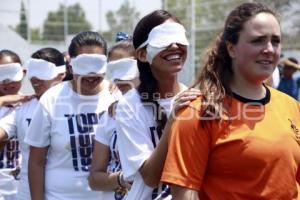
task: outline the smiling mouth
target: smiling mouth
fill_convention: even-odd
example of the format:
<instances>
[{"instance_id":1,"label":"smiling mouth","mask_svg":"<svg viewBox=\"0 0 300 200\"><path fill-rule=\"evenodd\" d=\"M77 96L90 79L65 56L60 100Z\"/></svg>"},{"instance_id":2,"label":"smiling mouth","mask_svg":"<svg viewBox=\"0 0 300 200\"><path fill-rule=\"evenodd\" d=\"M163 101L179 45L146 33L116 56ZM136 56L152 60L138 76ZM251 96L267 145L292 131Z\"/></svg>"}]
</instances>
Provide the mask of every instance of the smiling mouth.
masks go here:
<instances>
[{"instance_id":1,"label":"smiling mouth","mask_svg":"<svg viewBox=\"0 0 300 200\"><path fill-rule=\"evenodd\" d=\"M169 55L165 57L163 58L168 61L177 60L181 59L181 55L179 54L171 54L173 55Z\"/></svg>"},{"instance_id":2,"label":"smiling mouth","mask_svg":"<svg viewBox=\"0 0 300 200\"><path fill-rule=\"evenodd\" d=\"M268 65L273 64L273 61L263 60L259 61L256 61L256 63L264 65Z\"/></svg>"},{"instance_id":3,"label":"smiling mouth","mask_svg":"<svg viewBox=\"0 0 300 200\"><path fill-rule=\"evenodd\" d=\"M170 53L164 56L162 56L163 59L169 62L181 62L183 55L181 52L173 52L175 53Z\"/></svg>"}]
</instances>

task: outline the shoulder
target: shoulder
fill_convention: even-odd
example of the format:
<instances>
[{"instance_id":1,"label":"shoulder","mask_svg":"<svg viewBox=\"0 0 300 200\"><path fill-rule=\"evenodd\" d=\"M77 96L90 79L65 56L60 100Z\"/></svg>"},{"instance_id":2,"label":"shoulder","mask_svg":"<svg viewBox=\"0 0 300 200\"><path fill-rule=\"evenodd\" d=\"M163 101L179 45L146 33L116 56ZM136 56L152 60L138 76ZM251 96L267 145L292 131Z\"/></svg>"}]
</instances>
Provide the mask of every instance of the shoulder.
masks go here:
<instances>
[{"instance_id":1,"label":"shoulder","mask_svg":"<svg viewBox=\"0 0 300 200\"><path fill-rule=\"evenodd\" d=\"M198 129L200 123L201 117L201 107L202 101L201 96L190 103L187 107L182 109L177 112L172 126L176 129L187 130Z\"/></svg>"},{"instance_id":2,"label":"shoulder","mask_svg":"<svg viewBox=\"0 0 300 200\"><path fill-rule=\"evenodd\" d=\"M70 88L68 84L69 84L69 81L65 81L67 82L63 82L59 83L56 85L50 88L41 96L40 100L47 98L54 98L60 95L62 91L65 91L69 89Z\"/></svg>"},{"instance_id":3,"label":"shoulder","mask_svg":"<svg viewBox=\"0 0 300 200\"><path fill-rule=\"evenodd\" d=\"M133 89L129 91L118 101L115 114L116 113L115 117L117 121L124 121L124 120L128 121L134 119L138 119L139 121L142 117L143 119L147 113L144 106L141 101L140 96L137 90L135 89Z\"/></svg>"},{"instance_id":4,"label":"shoulder","mask_svg":"<svg viewBox=\"0 0 300 200\"><path fill-rule=\"evenodd\" d=\"M292 97L282 92L272 88L269 88L271 93L270 104L271 109L276 110L276 112L280 112L281 114L285 114L299 116L300 119L300 106L299 102Z\"/></svg>"},{"instance_id":5,"label":"shoulder","mask_svg":"<svg viewBox=\"0 0 300 200\"><path fill-rule=\"evenodd\" d=\"M293 104L297 104L298 102L292 97L278 90L271 87L268 87L268 88L270 91L271 97L270 101L273 102L277 102L282 104L282 102L288 102ZM286 106L289 106L287 103Z\"/></svg>"},{"instance_id":6,"label":"shoulder","mask_svg":"<svg viewBox=\"0 0 300 200\"><path fill-rule=\"evenodd\" d=\"M36 106L39 102L37 98L35 96L34 98L26 102L22 103L23 104L15 109L15 110L18 114L18 112L24 112L22 111L27 110L35 108Z\"/></svg>"},{"instance_id":7,"label":"shoulder","mask_svg":"<svg viewBox=\"0 0 300 200\"><path fill-rule=\"evenodd\" d=\"M136 89L132 89L130 90L125 94L123 96L119 101L118 103L118 107L121 106L119 107L127 106L131 107L136 104L141 104L140 96L137 90Z\"/></svg>"},{"instance_id":8,"label":"shoulder","mask_svg":"<svg viewBox=\"0 0 300 200\"><path fill-rule=\"evenodd\" d=\"M22 103L23 104L16 109L18 109L30 106L35 105L38 103L38 99L35 97L30 100L26 102Z\"/></svg>"},{"instance_id":9,"label":"shoulder","mask_svg":"<svg viewBox=\"0 0 300 200\"><path fill-rule=\"evenodd\" d=\"M191 114L197 114L197 116L200 115L201 111L202 102L202 98L201 96L199 97L194 100L186 107L180 110L176 113L176 116Z\"/></svg>"}]
</instances>

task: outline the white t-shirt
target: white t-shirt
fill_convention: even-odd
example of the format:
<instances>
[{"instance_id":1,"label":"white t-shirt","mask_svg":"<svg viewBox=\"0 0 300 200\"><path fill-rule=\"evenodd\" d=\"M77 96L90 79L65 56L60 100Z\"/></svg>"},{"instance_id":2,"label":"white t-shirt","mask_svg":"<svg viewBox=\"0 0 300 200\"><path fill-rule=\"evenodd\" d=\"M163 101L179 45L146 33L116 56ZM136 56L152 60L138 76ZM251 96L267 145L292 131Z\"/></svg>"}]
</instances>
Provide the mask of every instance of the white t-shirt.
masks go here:
<instances>
[{"instance_id":1,"label":"white t-shirt","mask_svg":"<svg viewBox=\"0 0 300 200\"><path fill-rule=\"evenodd\" d=\"M56 200L58 199L67 200L82 199L97 200L101 199L101 192L91 191L87 180L91 163L93 145L94 131L99 124L99 120L101 116L111 103L115 101L116 96L111 95L108 89L109 83L105 80L104 88L99 94L91 96L82 96L72 90L69 82L63 82L49 89L40 99L40 103L35 112L25 138L25 142L32 146L39 147L45 147L49 146L47 157L47 161L45 169L45 200Z\"/></svg>"},{"instance_id":2,"label":"white t-shirt","mask_svg":"<svg viewBox=\"0 0 300 200\"><path fill-rule=\"evenodd\" d=\"M98 127L96 131L95 140L100 143L104 144L110 148L110 157L109 162L107 168L107 173L109 174L120 171L121 169L121 164L119 159L119 155L117 145L117 143L116 122L114 118L110 116L108 112L105 112L101 117L100 122L101 120L101 126ZM109 192L107 191L103 191L103 199L108 200L115 200L115 192L113 191Z\"/></svg>"},{"instance_id":3,"label":"white t-shirt","mask_svg":"<svg viewBox=\"0 0 300 200\"><path fill-rule=\"evenodd\" d=\"M129 200L142 199L140 200L161 199L170 199L171 197L169 189L169 186L160 184L158 188L153 188L149 187L145 184L139 171L140 168L144 162L148 159L159 142L159 135L157 131L157 123L156 125L152 104L143 105L140 99L140 95L136 89L132 89L125 94L123 99L119 100L116 112L117 130L118 138L117 142L120 158L125 179L129 179L133 180L133 184L127 198ZM174 97L171 98L161 99L158 102L165 110L169 115L172 108ZM182 87L184 90L186 87Z\"/></svg>"},{"instance_id":4,"label":"white t-shirt","mask_svg":"<svg viewBox=\"0 0 300 200\"><path fill-rule=\"evenodd\" d=\"M16 170L16 168L20 166L21 158L19 154L19 146L18 141L16 137L12 137L9 141L0 152L0 198L4 198L1 196L8 196L15 195L17 192L17 184L18 182L11 174L12 171ZM15 107L0 107L0 118L2 118L6 116L14 110L17 106Z\"/></svg>"},{"instance_id":5,"label":"white t-shirt","mask_svg":"<svg viewBox=\"0 0 300 200\"><path fill-rule=\"evenodd\" d=\"M20 179L18 182L18 194L16 198L21 200L26 199L30 199L30 193L28 181L28 169L29 149L29 145L24 142L25 134L27 130L31 120L33 114L36 107L38 103L38 99L34 98L18 107L13 111L9 114L0 120L0 127L5 130L9 138L18 138L21 155L22 159L21 168Z\"/></svg>"}]
</instances>

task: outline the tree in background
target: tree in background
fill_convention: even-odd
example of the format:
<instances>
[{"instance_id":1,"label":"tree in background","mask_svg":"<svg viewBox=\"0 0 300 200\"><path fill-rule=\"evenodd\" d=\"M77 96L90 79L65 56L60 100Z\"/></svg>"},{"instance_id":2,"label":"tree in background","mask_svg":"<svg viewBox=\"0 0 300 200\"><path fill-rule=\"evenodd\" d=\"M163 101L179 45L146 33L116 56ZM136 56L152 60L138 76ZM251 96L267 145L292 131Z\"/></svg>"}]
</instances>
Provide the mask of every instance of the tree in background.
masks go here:
<instances>
[{"instance_id":1,"label":"tree in background","mask_svg":"<svg viewBox=\"0 0 300 200\"><path fill-rule=\"evenodd\" d=\"M28 27L27 22L26 12L23 0L21 3L20 19L20 23L16 26L15 30L25 39L27 39L28 38L27 33L28 33L27 31Z\"/></svg>"},{"instance_id":2,"label":"tree in background","mask_svg":"<svg viewBox=\"0 0 300 200\"><path fill-rule=\"evenodd\" d=\"M65 39L64 18L64 11L65 7L61 3L58 10L53 12L49 12L43 26L43 39L45 40L62 41ZM91 24L87 21L84 10L83 9L78 2L76 4L68 6L67 9L67 27L68 33L66 34L77 34L78 32L91 30Z\"/></svg>"},{"instance_id":3,"label":"tree in background","mask_svg":"<svg viewBox=\"0 0 300 200\"><path fill-rule=\"evenodd\" d=\"M116 39L115 38L116 33L121 31L129 34L132 35L135 26L139 19L140 15L140 14L136 9L135 7L131 7L129 2L130 1L126 0L120 7L116 12L110 11L109 10L106 14L106 18L109 29L108 31L103 32L103 35L107 41L112 42Z\"/></svg>"},{"instance_id":4,"label":"tree in background","mask_svg":"<svg viewBox=\"0 0 300 200\"><path fill-rule=\"evenodd\" d=\"M40 29L41 28L32 28L31 31L31 41L42 41L42 35Z\"/></svg>"}]
</instances>

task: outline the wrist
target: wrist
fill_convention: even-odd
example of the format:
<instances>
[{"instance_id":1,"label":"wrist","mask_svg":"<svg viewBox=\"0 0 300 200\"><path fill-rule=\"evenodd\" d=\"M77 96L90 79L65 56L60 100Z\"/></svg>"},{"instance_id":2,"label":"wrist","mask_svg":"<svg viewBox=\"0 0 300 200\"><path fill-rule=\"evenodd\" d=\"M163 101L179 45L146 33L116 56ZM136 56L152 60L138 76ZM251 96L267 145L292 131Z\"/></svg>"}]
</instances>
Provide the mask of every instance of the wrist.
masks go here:
<instances>
[{"instance_id":1,"label":"wrist","mask_svg":"<svg viewBox=\"0 0 300 200\"><path fill-rule=\"evenodd\" d=\"M124 188L125 186L126 188L126 181L125 181L123 176L123 172L122 171L118 174L117 181L119 186Z\"/></svg>"}]
</instances>

